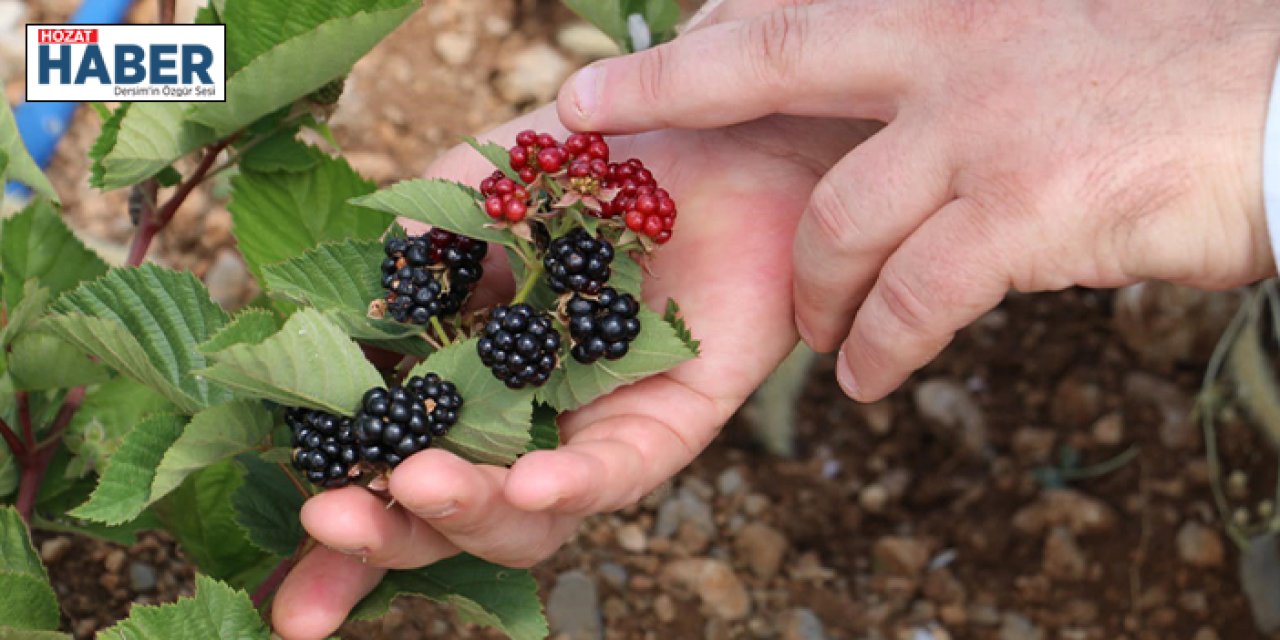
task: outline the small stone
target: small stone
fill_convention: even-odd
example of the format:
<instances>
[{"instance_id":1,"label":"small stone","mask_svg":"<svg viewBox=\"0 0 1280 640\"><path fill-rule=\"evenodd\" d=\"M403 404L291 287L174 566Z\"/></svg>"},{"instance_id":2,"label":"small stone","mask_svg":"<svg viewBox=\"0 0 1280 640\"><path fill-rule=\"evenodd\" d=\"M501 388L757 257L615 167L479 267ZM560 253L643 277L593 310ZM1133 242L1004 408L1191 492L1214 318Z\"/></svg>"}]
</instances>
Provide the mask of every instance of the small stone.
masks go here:
<instances>
[{"instance_id":1,"label":"small stone","mask_svg":"<svg viewBox=\"0 0 1280 640\"><path fill-rule=\"evenodd\" d=\"M888 491L884 486L878 483L872 483L862 488L859 492L859 503L861 507L869 513L876 514L880 514L884 512L888 502Z\"/></svg>"},{"instance_id":2,"label":"small stone","mask_svg":"<svg viewBox=\"0 0 1280 640\"><path fill-rule=\"evenodd\" d=\"M653 608L655 616L663 623L671 623L676 617L676 610L675 605L671 597L666 594L660 594L654 599Z\"/></svg>"},{"instance_id":3,"label":"small stone","mask_svg":"<svg viewBox=\"0 0 1280 640\"><path fill-rule=\"evenodd\" d=\"M1064 526L1057 526L1050 531L1045 541L1043 553L1043 570L1045 574L1054 579L1075 581L1084 578L1087 571L1087 560L1083 552L1069 529Z\"/></svg>"},{"instance_id":4,"label":"small stone","mask_svg":"<svg viewBox=\"0 0 1280 640\"><path fill-rule=\"evenodd\" d=\"M127 559L126 551L119 549L114 549L106 555L104 562L104 567L109 573L116 574L121 572Z\"/></svg>"},{"instance_id":5,"label":"small stone","mask_svg":"<svg viewBox=\"0 0 1280 640\"><path fill-rule=\"evenodd\" d=\"M583 22L575 22L561 28L557 35L557 44L564 49L588 60L594 60L616 56L622 53L617 44L614 40L594 26Z\"/></svg>"},{"instance_id":6,"label":"small stone","mask_svg":"<svg viewBox=\"0 0 1280 640\"><path fill-rule=\"evenodd\" d=\"M446 64L456 67L464 65L471 60L477 45L476 36L471 33L451 31L442 33L436 36L434 43L434 49L437 54Z\"/></svg>"},{"instance_id":7,"label":"small stone","mask_svg":"<svg viewBox=\"0 0 1280 640\"><path fill-rule=\"evenodd\" d=\"M966 597L966 590L964 586L947 567L930 570L925 576L922 586L922 594L931 601L940 604L958 604L964 601Z\"/></svg>"},{"instance_id":8,"label":"small stone","mask_svg":"<svg viewBox=\"0 0 1280 640\"><path fill-rule=\"evenodd\" d=\"M213 301L225 308L231 309L237 307L242 303L249 283L250 275L243 261L234 250L226 249L219 252L213 263L205 274L205 284Z\"/></svg>"},{"instance_id":9,"label":"small stone","mask_svg":"<svg viewBox=\"0 0 1280 640\"><path fill-rule=\"evenodd\" d=\"M1192 639L1193 640L1218 640L1221 638L1215 629L1205 626L1198 629Z\"/></svg>"},{"instance_id":10,"label":"small stone","mask_svg":"<svg viewBox=\"0 0 1280 640\"><path fill-rule=\"evenodd\" d=\"M782 620L781 635L781 640L825 640L826 636L823 623L812 610L805 608L796 608L785 613Z\"/></svg>"},{"instance_id":11,"label":"small stone","mask_svg":"<svg viewBox=\"0 0 1280 640\"><path fill-rule=\"evenodd\" d=\"M728 564L718 560L707 558L682 558L666 564L659 577L659 583L675 595L684 594L696 594L711 615L722 620L733 621L744 619L750 612L751 600L741 581Z\"/></svg>"},{"instance_id":12,"label":"small stone","mask_svg":"<svg viewBox=\"0 0 1280 640\"><path fill-rule=\"evenodd\" d=\"M98 628L97 620L91 618L85 618L75 622L73 629L74 635L78 638L92 637Z\"/></svg>"},{"instance_id":13,"label":"small stone","mask_svg":"<svg viewBox=\"0 0 1280 640\"><path fill-rule=\"evenodd\" d=\"M552 635L563 634L571 640L595 640L603 638L603 626L597 590L591 578L582 572L574 570L562 573L557 577L556 582L549 595L546 607L548 621Z\"/></svg>"},{"instance_id":14,"label":"small stone","mask_svg":"<svg viewBox=\"0 0 1280 640\"><path fill-rule=\"evenodd\" d=\"M944 435L957 439L966 451L972 454L982 454L988 450L985 415L965 386L958 382L942 378L934 378L921 383L915 388L914 399L917 410L923 417L946 430Z\"/></svg>"},{"instance_id":15,"label":"small stone","mask_svg":"<svg viewBox=\"0 0 1280 640\"><path fill-rule=\"evenodd\" d=\"M950 604L942 606L939 610L939 619L946 625L954 628L966 625L968 621L968 615L965 608L958 604Z\"/></svg>"},{"instance_id":16,"label":"small stone","mask_svg":"<svg viewBox=\"0 0 1280 640\"><path fill-rule=\"evenodd\" d=\"M1204 568L1215 568L1223 565L1225 557L1225 549L1221 536L1217 531L1195 521L1188 521L1179 530L1176 536L1175 541L1179 558L1184 562L1192 566Z\"/></svg>"},{"instance_id":17,"label":"small stone","mask_svg":"<svg viewBox=\"0 0 1280 640\"><path fill-rule=\"evenodd\" d=\"M645 533L639 525L632 523L628 523L617 529L616 536L617 542L622 549L632 553L643 553L646 549L648 545L647 537Z\"/></svg>"},{"instance_id":18,"label":"small stone","mask_svg":"<svg viewBox=\"0 0 1280 640\"><path fill-rule=\"evenodd\" d=\"M723 496L731 497L740 493L745 487L745 481L740 470L734 466L726 469L717 477L716 484L718 492Z\"/></svg>"},{"instance_id":19,"label":"small stone","mask_svg":"<svg viewBox=\"0 0 1280 640\"><path fill-rule=\"evenodd\" d=\"M1037 501L1015 513L1012 522L1015 528L1024 533L1037 536L1053 526L1066 525L1071 533L1078 536L1110 531L1115 526L1116 518L1114 510L1103 502L1072 489L1055 489L1042 492Z\"/></svg>"},{"instance_id":20,"label":"small stone","mask_svg":"<svg viewBox=\"0 0 1280 640\"><path fill-rule=\"evenodd\" d=\"M1019 461L1026 463L1044 463L1051 457L1058 433L1051 429L1031 427L1024 427L1017 430L1013 435L1012 446L1015 455Z\"/></svg>"},{"instance_id":21,"label":"small stone","mask_svg":"<svg viewBox=\"0 0 1280 640\"><path fill-rule=\"evenodd\" d=\"M862 405L860 406L861 413L872 434L881 437L887 436L891 430L894 417L894 409L890 400L882 400L878 402Z\"/></svg>"},{"instance_id":22,"label":"small stone","mask_svg":"<svg viewBox=\"0 0 1280 640\"><path fill-rule=\"evenodd\" d=\"M1025 617L1015 613L1006 613L997 634L998 640L1044 640L1044 631Z\"/></svg>"},{"instance_id":23,"label":"small stone","mask_svg":"<svg viewBox=\"0 0 1280 640\"><path fill-rule=\"evenodd\" d=\"M652 535L661 538L668 538L675 534L683 524L690 523L704 532L708 538L714 538L717 530L712 510L707 501L685 486L674 495L670 497L659 507Z\"/></svg>"},{"instance_id":24,"label":"small stone","mask_svg":"<svg viewBox=\"0 0 1280 640\"><path fill-rule=\"evenodd\" d=\"M605 619L612 621L618 621L627 618L630 614L630 608L623 599L615 596L606 599L602 608Z\"/></svg>"},{"instance_id":25,"label":"small stone","mask_svg":"<svg viewBox=\"0 0 1280 640\"><path fill-rule=\"evenodd\" d=\"M735 552L738 558L746 563L755 575L767 581L777 575L788 547L788 541L781 532L765 524L757 522L744 526L738 533L734 543Z\"/></svg>"},{"instance_id":26,"label":"small stone","mask_svg":"<svg viewBox=\"0 0 1280 640\"><path fill-rule=\"evenodd\" d=\"M600 564L597 571L599 576L610 586L617 590L621 590L626 587L628 578L628 571L622 566L612 562L605 562Z\"/></svg>"},{"instance_id":27,"label":"small stone","mask_svg":"<svg viewBox=\"0 0 1280 640\"><path fill-rule=\"evenodd\" d=\"M1199 445L1200 431L1198 425L1191 417L1194 402L1190 396L1174 383L1143 372L1132 372L1125 376L1124 387L1127 410L1139 411L1147 407L1154 408L1158 413L1159 425L1158 432L1160 443L1171 450L1192 449Z\"/></svg>"},{"instance_id":28,"label":"small stone","mask_svg":"<svg viewBox=\"0 0 1280 640\"><path fill-rule=\"evenodd\" d=\"M1000 613L994 606L984 603L973 603L968 609L967 616L973 624L983 626L995 626L1001 623Z\"/></svg>"},{"instance_id":29,"label":"small stone","mask_svg":"<svg viewBox=\"0 0 1280 640\"><path fill-rule=\"evenodd\" d=\"M40 551L41 560L46 564L53 564L63 557L66 552L72 546L72 542L70 538L62 536L58 536L46 540L41 544Z\"/></svg>"},{"instance_id":30,"label":"small stone","mask_svg":"<svg viewBox=\"0 0 1280 640\"><path fill-rule=\"evenodd\" d=\"M499 92L504 99L513 103L548 101L555 97L560 85L573 69L568 62L556 49L545 43L536 43L505 59L505 63L496 83Z\"/></svg>"},{"instance_id":31,"label":"small stone","mask_svg":"<svg viewBox=\"0 0 1280 640\"><path fill-rule=\"evenodd\" d=\"M749 516L756 517L761 515L771 507L771 501L767 496L757 493L747 494L743 501L742 509L745 514Z\"/></svg>"},{"instance_id":32,"label":"small stone","mask_svg":"<svg viewBox=\"0 0 1280 640\"><path fill-rule=\"evenodd\" d=\"M1115 446L1121 444L1124 438L1124 423L1122 415L1118 412L1114 412L1105 415L1097 420L1092 427L1092 433L1095 443L1105 446Z\"/></svg>"},{"instance_id":33,"label":"small stone","mask_svg":"<svg viewBox=\"0 0 1280 640\"><path fill-rule=\"evenodd\" d=\"M873 561L877 569L888 574L913 578L919 575L929 561L929 546L916 538L901 536L886 536L877 540L872 549Z\"/></svg>"},{"instance_id":34,"label":"small stone","mask_svg":"<svg viewBox=\"0 0 1280 640\"><path fill-rule=\"evenodd\" d=\"M1069 375L1061 379L1055 390L1050 405L1050 417L1055 425L1070 428L1079 428L1089 424L1102 412L1102 392L1098 385L1083 381Z\"/></svg>"},{"instance_id":35,"label":"small stone","mask_svg":"<svg viewBox=\"0 0 1280 640\"><path fill-rule=\"evenodd\" d=\"M145 593L155 590L157 578L155 567L148 563L139 561L130 562L129 569L129 574L130 584L134 592Z\"/></svg>"}]
</instances>

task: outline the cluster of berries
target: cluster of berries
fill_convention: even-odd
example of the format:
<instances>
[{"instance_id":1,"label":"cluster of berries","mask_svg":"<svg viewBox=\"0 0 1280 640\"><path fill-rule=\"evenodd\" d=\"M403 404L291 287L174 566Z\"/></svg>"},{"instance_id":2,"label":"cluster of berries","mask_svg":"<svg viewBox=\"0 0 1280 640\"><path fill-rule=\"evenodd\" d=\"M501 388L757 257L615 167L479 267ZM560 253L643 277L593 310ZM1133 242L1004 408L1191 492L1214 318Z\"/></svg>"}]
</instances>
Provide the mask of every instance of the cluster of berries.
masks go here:
<instances>
[{"instance_id":1,"label":"cluster of berries","mask_svg":"<svg viewBox=\"0 0 1280 640\"><path fill-rule=\"evenodd\" d=\"M481 262L487 253L488 247L485 242L436 228L421 236L389 237L384 242L385 258L381 266L382 277L381 283L386 292L387 312L397 321L422 325L428 323L433 317L457 313L476 287L483 273Z\"/></svg>"},{"instance_id":2,"label":"cluster of berries","mask_svg":"<svg viewBox=\"0 0 1280 640\"><path fill-rule=\"evenodd\" d=\"M313 484L326 487L344 486L359 474L361 461L370 465L384 464L392 469L409 456L430 446L433 438L443 436L457 421L464 401L454 384L431 372L425 376L413 376L403 386L377 387L366 392L354 418L339 416L315 409L291 408L286 411L285 419L292 432L293 464Z\"/></svg>"}]
</instances>

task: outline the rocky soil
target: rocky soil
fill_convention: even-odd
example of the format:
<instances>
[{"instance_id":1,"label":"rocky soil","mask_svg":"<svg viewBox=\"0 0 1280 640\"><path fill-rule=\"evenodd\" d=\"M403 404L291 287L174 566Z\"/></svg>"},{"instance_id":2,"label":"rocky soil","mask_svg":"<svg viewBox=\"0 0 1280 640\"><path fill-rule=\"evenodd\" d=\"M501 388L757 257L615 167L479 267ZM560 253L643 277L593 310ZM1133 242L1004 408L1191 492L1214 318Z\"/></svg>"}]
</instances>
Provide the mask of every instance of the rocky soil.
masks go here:
<instances>
[{"instance_id":1,"label":"rocky soil","mask_svg":"<svg viewBox=\"0 0 1280 640\"><path fill-rule=\"evenodd\" d=\"M843 398L833 381L831 360L819 358L798 402L796 458L769 457L754 443L744 414L691 467L634 508L590 519L573 542L536 570L556 635L563 638L670 638L1108 640L1267 638L1256 628L1241 582L1239 550L1224 534L1209 490L1213 476L1193 409L1208 355L1240 298L1232 293L1208 296L1155 284L1109 293L1072 290L1050 295L1014 296L964 332L940 358L884 402L861 406ZM552 97L560 80L585 60L609 53L608 45L550 1L434 0L355 68L333 126L348 158L366 175L383 183L418 175L443 148ZM150 535L128 548L76 537L43 534L38 540L62 599L67 629L84 638L138 604L170 600L191 589L192 569L164 537ZM154 252L157 260L204 275L218 300L233 307L256 294L231 239L224 185L216 184L189 201ZM121 257L131 232L122 196L89 190L84 152L96 131L96 115L82 109L52 168L70 220L104 255ZM1274 452L1241 416L1231 414L1221 427L1225 488L1240 519L1269 519L1276 477ZM489 637L488 633L458 625L447 609L418 601L402 601L380 622L349 625L345 638ZM58 21L75 7L69 0L0 1L0 71L5 65L10 13L25 11L28 20ZM149 20L150 3L140 3L134 19ZM10 76L9 97L21 92L20 79ZM1280 607L1263 602L1261 614L1276 616Z\"/></svg>"}]
</instances>

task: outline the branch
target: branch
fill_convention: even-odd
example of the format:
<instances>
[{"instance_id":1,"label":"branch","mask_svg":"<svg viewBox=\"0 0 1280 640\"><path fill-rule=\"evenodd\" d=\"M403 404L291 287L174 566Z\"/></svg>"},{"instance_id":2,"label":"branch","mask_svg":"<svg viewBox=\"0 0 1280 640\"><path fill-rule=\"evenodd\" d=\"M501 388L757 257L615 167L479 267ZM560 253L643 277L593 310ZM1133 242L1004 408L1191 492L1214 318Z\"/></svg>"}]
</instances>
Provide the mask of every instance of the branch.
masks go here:
<instances>
[{"instance_id":1,"label":"branch","mask_svg":"<svg viewBox=\"0 0 1280 640\"><path fill-rule=\"evenodd\" d=\"M158 210L145 210L132 243L127 261L128 266L136 266L142 263L156 235L172 220L177 210L196 186L201 183L218 156L239 134L232 135L208 146L196 169L178 186L173 194Z\"/></svg>"},{"instance_id":2,"label":"branch","mask_svg":"<svg viewBox=\"0 0 1280 640\"><path fill-rule=\"evenodd\" d=\"M159 15L158 22L161 24L173 24L175 21L175 10L176 0L159 0Z\"/></svg>"},{"instance_id":3,"label":"branch","mask_svg":"<svg viewBox=\"0 0 1280 640\"><path fill-rule=\"evenodd\" d=\"M36 445L30 416L29 401L29 397L27 391L18 391L16 394L16 400L20 423L23 434L23 442L34 451Z\"/></svg>"},{"instance_id":4,"label":"branch","mask_svg":"<svg viewBox=\"0 0 1280 640\"><path fill-rule=\"evenodd\" d=\"M21 460L26 456L27 451L25 446L19 439L17 435L1 417L0 420L0 435L3 439L15 457Z\"/></svg>"},{"instance_id":5,"label":"branch","mask_svg":"<svg viewBox=\"0 0 1280 640\"><path fill-rule=\"evenodd\" d=\"M82 402L86 391L85 387L81 386L69 391L51 426L50 435L37 447L33 440L27 456L23 460L19 491L15 505L24 521L30 522L42 480L60 441L61 434L65 431ZM19 392L20 403L25 403L25 392Z\"/></svg>"}]
</instances>

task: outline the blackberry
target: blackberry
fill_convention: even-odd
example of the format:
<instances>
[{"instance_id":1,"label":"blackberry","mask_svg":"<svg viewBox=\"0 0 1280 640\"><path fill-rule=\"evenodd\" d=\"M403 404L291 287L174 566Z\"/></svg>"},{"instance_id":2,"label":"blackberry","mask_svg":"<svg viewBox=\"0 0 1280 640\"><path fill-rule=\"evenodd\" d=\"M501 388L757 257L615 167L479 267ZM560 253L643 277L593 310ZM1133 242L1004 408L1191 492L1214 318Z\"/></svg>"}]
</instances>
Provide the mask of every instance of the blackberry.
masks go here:
<instances>
[{"instance_id":1,"label":"blackberry","mask_svg":"<svg viewBox=\"0 0 1280 640\"><path fill-rule=\"evenodd\" d=\"M371 463L382 462L393 468L409 456L430 446L433 438L444 435L456 421L463 402L455 385L433 374L411 378L404 387L394 386L390 388L376 387L365 393L354 421L356 438L362 458Z\"/></svg>"},{"instance_id":2,"label":"blackberry","mask_svg":"<svg viewBox=\"0 0 1280 640\"><path fill-rule=\"evenodd\" d=\"M611 275L610 264L614 256L613 246L605 239L594 237L583 229L579 228L562 237L552 241L543 261L549 286L556 293L574 292L594 295L599 293Z\"/></svg>"},{"instance_id":3,"label":"blackberry","mask_svg":"<svg viewBox=\"0 0 1280 640\"><path fill-rule=\"evenodd\" d=\"M339 487L347 484L351 478L351 471L361 459L357 444L352 420L321 411L302 408L289 408L285 414L285 422L292 430L293 466L304 473L311 483L325 487Z\"/></svg>"},{"instance_id":4,"label":"blackberry","mask_svg":"<svg viewBox=\"0 0 1280 640\"><path fill-rule=\"evenodd\" d=\"M641 326L637 317L639 305L631 294L620 293L611 287L602 289L597 299L593 299L576 294L570 298L565 307L570 333L573 343L570 352L575 361L589 365L602 358L616 360L626 355L630 344L639 334Z\"/></svg>"},{"instance_id":5,"label":"blackberry","mask_svg":"<svg viewBox=\"0 0 1280 640\"><path fill-rule=\"evenodd\" d=\"M536 312L530 305L521 303L509 306L499 305L492 310L487 321L481 330L477 350L481 360L497 378L513 389L520 389L527 385L540 386L546 382L558 363L558 352L560 345L560 336L554 327L548 314Z\"/></svg>"},{"instance_id":6,"label":"blackberry","mask_svg":"<svg viewBox=\"0 0 1280 640\"><path fill-rule=\"evenodd\" d=\"M616 190L616 194L611 202L603 203L598 215L603 218L621 217L628 229L651 238L658 244L664 244L670 240L677 215L677 211L674 201L666 190L659 187L651 172L637 159L631 159L626 162L609 164L607 177L603 181L603 188Z\"/></svg>"},{"instance_id":7,"label":"blackberry","mask_svg":"<svg viewBox=\"0 0 1280 640\"><path fill-rule=\"evenodd\" d=\"M390 237L384 243L385 258L381 266L382 277L381 284L387 291L388 313L397 321L425 325L432 317L456 313L475 289L483 272L481 261L487 253L488 243L434 228L429 234L404 238ZM443 283L439 274L447 274L447 279Z\"/></svg>"}]
</instances>

